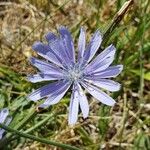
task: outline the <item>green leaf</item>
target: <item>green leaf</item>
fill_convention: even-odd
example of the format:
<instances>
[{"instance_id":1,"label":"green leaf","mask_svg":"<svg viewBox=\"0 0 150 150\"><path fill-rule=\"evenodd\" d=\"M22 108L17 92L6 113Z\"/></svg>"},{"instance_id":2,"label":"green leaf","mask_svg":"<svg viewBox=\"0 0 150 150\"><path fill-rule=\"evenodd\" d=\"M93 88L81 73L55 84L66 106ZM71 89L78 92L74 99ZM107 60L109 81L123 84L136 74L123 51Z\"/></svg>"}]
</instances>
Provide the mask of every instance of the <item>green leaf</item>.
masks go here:
<instances>
[{"instance_id":1,"label":"green leaf","mask_svg":"<svg viewBox=\"0 0 150 150\"><path fill-rule=\"evenodd\" d=\"M143 149L141 150L146 150L150 149L150 137L144 133L143 132L139 134L138 134L134 141L134 150L138 150Z\"/></svg>"},{"instance_id":2,"label":"green leaf","mask_svg":"<svg viewBox=\"0 0 150 150\"><path fill-rule=\"evenodd\" d=\"M140 76L140 70L136 70L132 69L130 70L128 70L138 76ZM150 72L146 72L148 73L144 73L144 79L150 81Z\"/></svg>"},{"instance_id":3,"label":"green leaf","mask_svg":"<svg viewBox=\"0 0 150 150\"><path fill-rule=\"evenodd\" d=\"M103 138L106 134L108 127L109 120L107 119L101 119L100 117L98 127L99 128L100 136L101 134ZM102 117L110 116L109 115L109 109L110 111L109 107L102 105L99 111L99 116Z\"/></svg>"}]
</instances>

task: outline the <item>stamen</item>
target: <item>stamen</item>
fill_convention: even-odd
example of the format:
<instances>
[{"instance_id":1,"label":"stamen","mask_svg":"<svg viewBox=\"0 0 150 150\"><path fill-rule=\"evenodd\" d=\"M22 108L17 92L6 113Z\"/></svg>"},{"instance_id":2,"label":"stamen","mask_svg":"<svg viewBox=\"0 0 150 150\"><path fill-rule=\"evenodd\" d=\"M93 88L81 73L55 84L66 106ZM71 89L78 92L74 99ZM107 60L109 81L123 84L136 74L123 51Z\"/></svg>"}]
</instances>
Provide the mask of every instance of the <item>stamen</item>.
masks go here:
<instances>
[{"instance_id":1,"label":"stamen","mask_svg":"<svg viewBox=\"0 0 150 150\"><path fill-rule=\"evenodd\" d=\"M76 65L73 65L75 66L70 69L68 69L67 73L66 71L64 76L68 79L70 80L68 81L75 82L81 80L81 79L83 76L83 72L79 67L76 63Z\"/></svg>"}]
</instances>

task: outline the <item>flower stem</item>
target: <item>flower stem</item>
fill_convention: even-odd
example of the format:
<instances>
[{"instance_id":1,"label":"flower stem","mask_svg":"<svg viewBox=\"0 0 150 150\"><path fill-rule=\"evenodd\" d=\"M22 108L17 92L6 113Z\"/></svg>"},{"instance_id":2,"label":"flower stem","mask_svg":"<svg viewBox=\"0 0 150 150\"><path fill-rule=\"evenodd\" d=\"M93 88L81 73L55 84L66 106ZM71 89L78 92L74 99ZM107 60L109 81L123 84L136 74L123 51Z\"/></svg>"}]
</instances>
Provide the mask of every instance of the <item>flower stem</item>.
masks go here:
<instances>
[{"instance_id":1,"label":"flower stem","mask_svg":"<svg viewBox=\"0 0 150 150\"><path fill-rule=\"evenodd\" d=\"M60 143L52 141L42 138L38 137L25 133L21 132L17 130L13 129L12 128L0 123L0 128L6 129L5 130L14 133L12 134L16 134L22 137L28 138L32 140L40 142L51 145L60 147L64 149L75 150L81 150L79 148L65 144Z\"/></svg>"}]
</instances>

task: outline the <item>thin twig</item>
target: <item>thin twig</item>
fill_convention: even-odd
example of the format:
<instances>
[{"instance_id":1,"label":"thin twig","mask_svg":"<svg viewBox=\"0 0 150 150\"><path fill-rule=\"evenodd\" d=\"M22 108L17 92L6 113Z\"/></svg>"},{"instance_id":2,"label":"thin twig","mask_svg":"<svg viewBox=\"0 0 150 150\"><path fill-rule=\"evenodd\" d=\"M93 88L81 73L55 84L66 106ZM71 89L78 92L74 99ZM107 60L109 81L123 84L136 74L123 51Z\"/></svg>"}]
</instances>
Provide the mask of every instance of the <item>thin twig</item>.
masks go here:
<instances>
[{"instance_id":1,"label":"thin twig","mask_svg":"<svg viewBox=\"0 0 150 150\"><path fill-rule=\"evenodd\" d=\"M42 25L45 21L49 20L52 16L53 15L48 15L50 16L46 16L40 23L35 26L31 32L27 34L23 40L16 46L16 48L20 47L22 44L28 37L29 36ZM60 6L56 9L53 11L55 12L66 5L69 1L70 3L70 0L67 1Z\"/></svg>"},{"instance_id":2,"label":"thin twig","mask_svg":"<svg viewBox=\"0 0 150 150\"><path fill-rule=\"evenodd\" d=\"M124 3L124 4L116 14L113 19L107 30L105 32L103 36L103 39L102 46L104 46L111 34L114 30L119 24L123 18L130 6L131 8L132 4L133 6L134 0L130 0Z\"/></svg>"}]
</instances>

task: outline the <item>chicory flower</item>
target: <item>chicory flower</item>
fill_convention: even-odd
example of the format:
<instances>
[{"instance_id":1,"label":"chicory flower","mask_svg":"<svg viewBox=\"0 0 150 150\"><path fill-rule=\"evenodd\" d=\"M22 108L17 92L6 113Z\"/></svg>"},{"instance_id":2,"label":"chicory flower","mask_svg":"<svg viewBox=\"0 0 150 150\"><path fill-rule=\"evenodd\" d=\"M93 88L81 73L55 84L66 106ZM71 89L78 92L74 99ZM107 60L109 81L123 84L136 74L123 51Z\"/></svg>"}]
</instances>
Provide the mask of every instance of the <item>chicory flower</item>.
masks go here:
<instances>
[{"instance_id":1,"label":"chicory flower","mask_svg":"<svg viewBox=\"0 0 150 150\"><path fill-rule=\"evenodd\" d=\"M91 95L99 101L109 106L113 106L115 104L115 100L105 93L102 89L107 90L112 92L120 90L120 84L108 78L113 78L120 74L123 68L123 65L110 66L114 59L116 48L112 45L108 46L103 52L96 56L95 55L99 48L102 42L102 37L101 32L97 30L92 37L88 45L86 41L85 29L81 28L79 37L78 48L78 54L76 59L73 40L69 31L64 27L59 27L59 35L55 35L54 33L50 32L45 36L47 44L40 42L36 42L33 46L33 50L37 52L37 54L46 60L41 60L33 57L29 59L33 66L37 67L40 72L34 75L28 76L28 80L34 83L44 81L54 81L36 90L29 95L29 99L36 102L41 99L46 98L45 102L38 107L46 108L45 107L58 103L66 93L71 86L72 92L69 109L69 124L75 124L77 120L78 116L79 106L81 110L84 118L88 117L89 111L89 106L87 98L83 90L83 88L88 91Z\"/></svg>"}]
</instances>

